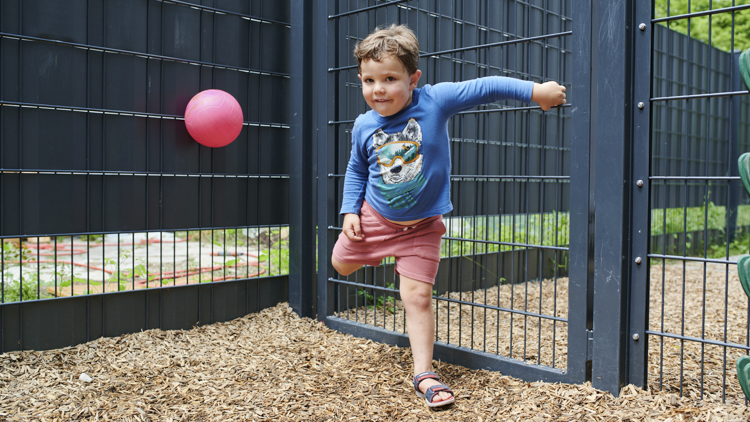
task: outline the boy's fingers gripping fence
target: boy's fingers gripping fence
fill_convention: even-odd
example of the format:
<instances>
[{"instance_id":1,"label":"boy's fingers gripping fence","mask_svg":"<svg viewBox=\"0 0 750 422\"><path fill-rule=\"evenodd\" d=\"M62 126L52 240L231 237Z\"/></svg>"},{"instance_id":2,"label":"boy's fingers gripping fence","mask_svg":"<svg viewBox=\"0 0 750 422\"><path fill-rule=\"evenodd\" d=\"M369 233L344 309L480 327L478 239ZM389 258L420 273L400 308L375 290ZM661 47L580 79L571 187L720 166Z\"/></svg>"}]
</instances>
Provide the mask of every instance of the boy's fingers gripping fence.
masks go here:
<instances>
[{"instance_id":1,"label":"boy's fingers gripping fence","mask_svg":"<svg viewBox=\"0 0 750 422\"><path fill-rule=\"evenodd\" d=\"M745 50L740 56L739 61L740 73L743 80L746 88L750 91L750 49Z\"/></svg>"}]
</instances>

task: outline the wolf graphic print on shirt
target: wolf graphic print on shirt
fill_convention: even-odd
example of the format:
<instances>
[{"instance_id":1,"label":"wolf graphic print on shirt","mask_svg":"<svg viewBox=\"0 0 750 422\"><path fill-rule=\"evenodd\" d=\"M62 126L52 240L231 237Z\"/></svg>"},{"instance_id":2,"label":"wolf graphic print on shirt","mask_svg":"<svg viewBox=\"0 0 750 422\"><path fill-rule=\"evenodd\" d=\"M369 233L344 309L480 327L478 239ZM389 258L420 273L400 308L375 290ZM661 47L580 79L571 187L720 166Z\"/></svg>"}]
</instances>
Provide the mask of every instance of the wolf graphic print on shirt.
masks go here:
<instances>
[{"instance_id":1,"label":"wolf graphic print on shirt","mask_svg":"<svg viewBox=\"0 0 750 422\"><path fill-rule=\"evenodd\" d=\"M412 193L418 192L425 185L426 181L421 171L424 159L422 152L422 136L421 127L415 119L411 117L403 131L387 135L382 129L378 129L373 135L373 145L375 149L381 177L378 181L378 187L391 209L407 209L415 204L415 199Z\"/></svg>"}]
</instances>

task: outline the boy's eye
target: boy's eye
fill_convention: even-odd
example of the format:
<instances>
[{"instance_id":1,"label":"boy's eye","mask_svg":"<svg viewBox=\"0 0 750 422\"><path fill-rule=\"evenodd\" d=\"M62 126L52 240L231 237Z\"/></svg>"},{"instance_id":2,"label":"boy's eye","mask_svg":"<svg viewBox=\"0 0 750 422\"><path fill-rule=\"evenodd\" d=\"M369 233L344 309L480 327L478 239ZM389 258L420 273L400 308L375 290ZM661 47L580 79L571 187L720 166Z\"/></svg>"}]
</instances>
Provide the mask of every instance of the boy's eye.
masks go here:
<instances>
[{"instance_id":1,"label":"boy's eye","mask_svg":"<svg viewBox=\"0 0 750 422\"><path fill-rule=\"evenodd\" d=\"M394 77L390 76L386 78L386 81L394 81L395 79Z\"/></svg>"}]
</instances>

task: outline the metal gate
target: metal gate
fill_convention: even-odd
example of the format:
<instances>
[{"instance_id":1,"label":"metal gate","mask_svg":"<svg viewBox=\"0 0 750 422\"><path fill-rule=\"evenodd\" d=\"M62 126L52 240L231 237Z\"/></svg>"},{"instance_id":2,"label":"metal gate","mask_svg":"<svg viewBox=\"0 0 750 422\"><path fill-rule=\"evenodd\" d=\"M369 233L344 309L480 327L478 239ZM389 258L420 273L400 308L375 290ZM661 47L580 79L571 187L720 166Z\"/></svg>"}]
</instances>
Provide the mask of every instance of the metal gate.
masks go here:
<instances>
[{"instance_id":1,"label":"metal gate","mask_svg":"<svg viewBox=\"0 0 750 422\"><path fill-rule=\"evenodd\" d=\"M694 398L706 397L739 400L744 398L736 378L735 361L750 351L748 299L740 286L736 265L739 255L748 253L748 195L739 183L737 160L739 155L750 150L748 91L740 82L738 59L740 51L750 47L734 23L750 15L750 2L686 2L641 0L634 5L633 102L636 106L632 116L633 145L632 296L631 300L632 348L630 365L632 382Z\"/></svg>"},{"instance_id":2,"label":"metal gate","mask_svg":"<svg viewBox=\"0 0 750 422\"><path fill-rule=\"evenodd\" d=\"M492 369L529 380L584 382L590 355L587 238L572 239L571 232L588 233L588 173L571 171L571 162L580 159L571 147L570 105L548 111L506 100L455 115L449 129L452 159L451 196L455 209L445 217L447 232L443 239L442 257L433 295L436 318L435 358L474 368ZM318 46L318 96L318 179L319 241L318 318L337 330L406 347L405 314L399 298L399 283L392 260L387 259L378 267L366 267L344 278L330 268L330 254L341 226L339 212L345 171L351 146L351 128L357 115L366 111L352 51L356 43L378 26L394 23L408 24L420 38L422 82L432 84L499 75L541 82L553 79L571 87L573 4L569 1L483 1L423 0L387 1L322 1L316 11Z\"/></svg>"}]
</instances>

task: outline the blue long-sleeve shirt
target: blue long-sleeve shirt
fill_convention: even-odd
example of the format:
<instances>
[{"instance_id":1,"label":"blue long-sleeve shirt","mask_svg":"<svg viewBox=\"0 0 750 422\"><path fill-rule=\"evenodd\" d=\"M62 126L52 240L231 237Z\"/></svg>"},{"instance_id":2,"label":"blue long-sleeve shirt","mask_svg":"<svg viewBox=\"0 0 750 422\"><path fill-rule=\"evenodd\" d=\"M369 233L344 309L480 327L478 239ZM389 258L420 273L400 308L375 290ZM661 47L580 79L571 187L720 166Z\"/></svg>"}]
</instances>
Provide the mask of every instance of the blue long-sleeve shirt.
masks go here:
<instances>
[{"instance_id":1,"label":"blue long-sleeve shirt","mask_svg":"<svg viewBox=\"0 0 750 422\"><path fill-rule=\"evenodd\" d=\"M479 105L506 99L516 99L527 103L531 101L533 82L504 77L486 77L463 82L426 85L413 91L411 104L393 116L384 117L371 110L356 118L352 133L352 148L345 179L341 213L359 213L364 198L381 216L394 221L410 221L448 213L453 209L450 199L450 176L451 166L448 121L455 114Z\"/></svg>"}]
</instances>

